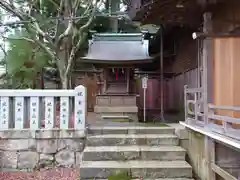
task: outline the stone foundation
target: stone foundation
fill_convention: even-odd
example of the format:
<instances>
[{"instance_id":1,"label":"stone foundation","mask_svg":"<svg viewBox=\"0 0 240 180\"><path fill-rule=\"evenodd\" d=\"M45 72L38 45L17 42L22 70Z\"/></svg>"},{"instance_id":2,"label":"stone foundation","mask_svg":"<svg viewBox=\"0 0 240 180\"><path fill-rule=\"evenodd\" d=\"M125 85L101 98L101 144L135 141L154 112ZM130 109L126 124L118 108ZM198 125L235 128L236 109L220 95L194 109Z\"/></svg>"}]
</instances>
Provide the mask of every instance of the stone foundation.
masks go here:
<instances>
[{"instance_id":1,"label":"stone foundation","mask_svg":"<svg viewBox=\"0 0 240 180\"><path fill-rule=\"evenodd\" d=\"M117 113L111 112L113 113L109 112L103 112L99 113L96 113L96 117L100 120L101 120L105 119L102 117L106 116L110 116L112 118L104 118L106 119L110 119L114 121L124 121L122 120L131 121L138 122L138 117L137 113ZM127 118L121 118L126 116L129 118L125 119Z\"/></svg>"},{"instance_id":2,"label":"stone foundation","mask_svg":"<svg viewBox=\"0 0 240 180\"><path fill-rule=\"evenodd\" d=\"M62 130L57 129L53 130L38 130L34 131L26 130L12 130L4 131L0 132L0 166L2 169L15 170L30 170L28 171L36 170L44 168L63 167L79 167L81 162L83 151L85 146L85 142L86 138L84 130L77 130L73 129L67 130Z\"/></svg>"},{"instance_id":3,"label":"stone foundation","mask_svg":"<svg viewBox=\"0 0 240 180\"><path fill-rule=\"evenodd\" d=\"M103 116L110 116L117 117L112 119L114 119L121 120L121 116L128 116L128 119L126 120L136 121L137 123L138 119L138 108L136 102L136 95L124 95L118 94L120 95L114 94L111 95L108 94L104 95L98 95L96 98L96 106L94 107L94 111L98 116L101 120Z\"/></svg>"}]
</instances>

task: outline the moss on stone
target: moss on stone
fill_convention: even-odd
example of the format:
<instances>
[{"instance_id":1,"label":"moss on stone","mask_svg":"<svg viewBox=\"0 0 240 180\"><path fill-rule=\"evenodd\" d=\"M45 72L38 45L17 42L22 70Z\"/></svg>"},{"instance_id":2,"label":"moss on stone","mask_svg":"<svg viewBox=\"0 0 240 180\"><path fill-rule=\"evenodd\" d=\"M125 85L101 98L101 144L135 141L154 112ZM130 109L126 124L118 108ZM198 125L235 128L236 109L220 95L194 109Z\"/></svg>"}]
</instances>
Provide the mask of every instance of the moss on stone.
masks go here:
<instances>
[{"instance_id":1,"label":"moss on stone","mask_svg":"<svg viewBox=\"0 0 240 180\"><path fill-rule=\"evenodd\" d=\"M108 177L108 180L131 180L131 178L128 172L126 171L121 171L121 172L114 174Z\"/></svg>"}]
</instances>

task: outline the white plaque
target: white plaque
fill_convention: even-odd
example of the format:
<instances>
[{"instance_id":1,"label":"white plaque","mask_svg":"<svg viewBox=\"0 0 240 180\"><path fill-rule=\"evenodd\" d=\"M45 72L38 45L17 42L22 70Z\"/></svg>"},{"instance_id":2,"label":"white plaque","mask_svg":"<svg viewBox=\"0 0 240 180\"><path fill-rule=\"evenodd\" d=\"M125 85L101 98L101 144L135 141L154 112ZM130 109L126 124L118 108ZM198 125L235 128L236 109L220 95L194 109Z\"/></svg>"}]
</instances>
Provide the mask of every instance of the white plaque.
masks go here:
<instances>
[{"instance_id":1,"label":"white plaque","mask_svg":"<svg viewBox=\"0 0 240 180\"><path fill-rule=\"evenodd\" d=\"M143 89L147 89L147 85L148 79L147 77L143 77L142 80L142 87Z\"/></svg>"}]
</instances>

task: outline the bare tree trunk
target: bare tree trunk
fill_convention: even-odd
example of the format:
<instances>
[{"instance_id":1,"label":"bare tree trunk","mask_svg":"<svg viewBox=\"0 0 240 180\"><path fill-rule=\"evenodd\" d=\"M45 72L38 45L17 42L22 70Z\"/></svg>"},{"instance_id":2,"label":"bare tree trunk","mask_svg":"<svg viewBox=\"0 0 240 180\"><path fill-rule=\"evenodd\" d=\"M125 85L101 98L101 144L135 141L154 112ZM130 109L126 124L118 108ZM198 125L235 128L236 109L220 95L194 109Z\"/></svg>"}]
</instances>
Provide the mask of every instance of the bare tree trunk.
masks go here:
<instances>
[{"instance_id":1,"label":"bare tree trunk","mask_svg":"<svg viewBox=\"0 0 240 180\"><path fill-rule=\"evenodd\" d=\"M62 89L68 89L69 85L69 79L70 78L66 77L60 81L63 81L61 82L62 84Z\"/></svg>"}]
</instances>

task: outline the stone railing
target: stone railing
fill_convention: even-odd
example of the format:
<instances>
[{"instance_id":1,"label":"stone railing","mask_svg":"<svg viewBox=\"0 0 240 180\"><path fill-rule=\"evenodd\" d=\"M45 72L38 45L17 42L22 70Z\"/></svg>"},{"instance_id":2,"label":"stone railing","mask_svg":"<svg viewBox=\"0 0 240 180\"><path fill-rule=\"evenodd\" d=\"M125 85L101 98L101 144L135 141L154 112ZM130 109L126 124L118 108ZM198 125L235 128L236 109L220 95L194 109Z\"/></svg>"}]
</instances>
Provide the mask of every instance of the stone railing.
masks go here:
<instances>
[{"instance_id":1,"label":"stone railing","mask_svg":"<svg viewBox=\"0 0 240 180\"><path fill-rule=\"evenodd\" d=\"M86 98L86 88L83 86L79 86L72 90L0 90L0 168L10 170L8 169L19 170L35 170L43 168L60 167L79 167L81 157L85 144L85 131L86 109L87 105Z\"/></svg>"},{"instance_id":2,"label":"stone railing","mask_svg":"<svg viewBox=\"0 0 240 180\"><path fill-rule=\"evenodd\" d=\"M85 129L86 109L86 88L83 86L79 86L72 90L33 90L29 89L25 90L0 90L0 130L17 129L15 130L27 129L36 130L41 128L46 129L58 128L63 129L67 129L71 128L78 129Z\"/></svg>"}]
</instances>

